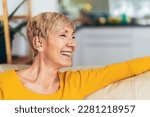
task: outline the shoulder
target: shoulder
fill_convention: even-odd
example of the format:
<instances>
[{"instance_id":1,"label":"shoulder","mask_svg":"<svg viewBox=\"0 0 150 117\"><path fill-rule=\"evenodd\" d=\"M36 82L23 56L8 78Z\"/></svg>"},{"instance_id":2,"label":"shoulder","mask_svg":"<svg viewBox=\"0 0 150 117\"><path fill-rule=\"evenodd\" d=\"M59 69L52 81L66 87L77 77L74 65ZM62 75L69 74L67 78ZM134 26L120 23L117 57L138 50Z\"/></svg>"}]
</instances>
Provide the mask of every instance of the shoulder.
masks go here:
<instances>
[{"instance_id":1,"label":"shoulder","mask_svg":"<svg viewBox=\"0 0 150 117\"><path fill-rule=\"evenodd\" d=\"M4 87L8 88L8 86L12 86L13 88L13 83L14 85L17 81L17 76L15 71L13 70L8 70L10 71L0 72L0 83L1 87L0 85L1 89L3 87L4 89Z\"/></svg>"},{"instance_id":2,"label":"shoulder","mask_svg":"<svg viewBox=\"0 0 150 117\"><path fill-rule=\"evenodd\" d=\"M3 79L1 78L12 76L12 73L13 75L15 71L13 70L8 70L10 71L0 72L0 79Z\"/></svg>"},{"instance_id":3,"label":"shoulder","mask_svg":"<svg viewBox=\"0 0 150 117\"><path fill-rule=\"evenodd\" d=\"M8 70L10 71L0 72L0 83L3 84L7 84L11 82L11 80L12 82L15 76L16 78L15 73L15 71L13 70Z\"/></svg>"},{"instance_id":4,"label":"shoulder","mask_svg":"<svg viewBox=\"0 0 150 117\"><path fill-rule=\"evenodd\" d=\"M84 69L78 68L80 69L70 69L65 71L61 71L60 70L59 75L62 79L70 81L71 80L79 80L81 78L88 77L89 73L94 72L92 71L96 71L96 68L92 68Z\"/></svg>"},{"instance_id":5,"label":"shoulder","mask_svg":"<svg viewBox=\"0 0 150 117\"><path fill-rule=\"evenodd\" d=\"M8 70L10 71L0 72L0 100L2 97L1 98L2 95L5 96L8 94L10 93L8 92L12 92L16 90L17 89L13 87L16 85L17 81L17 76L14 70Z\"/></svg>"}]
</instances>

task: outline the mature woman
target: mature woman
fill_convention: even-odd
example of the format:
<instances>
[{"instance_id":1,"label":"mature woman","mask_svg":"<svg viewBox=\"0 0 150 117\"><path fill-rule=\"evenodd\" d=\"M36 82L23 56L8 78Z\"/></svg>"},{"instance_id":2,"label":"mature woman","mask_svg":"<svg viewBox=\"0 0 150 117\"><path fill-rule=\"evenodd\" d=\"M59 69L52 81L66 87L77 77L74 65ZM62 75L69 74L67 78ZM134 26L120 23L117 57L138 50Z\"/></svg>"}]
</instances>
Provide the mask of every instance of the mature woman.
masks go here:
<instances>
[{"instance_id":1,"label":"mature woman","mask_svg":"<svg viewBox=\"0 0 150 117\"><path fill-rule=\"evenodd\" d=\"M28 68L23 70L17 71L13 71L15 70L0 73L0 99L42 99L40 100L47 99L82 99L93 92L106 86L113 82L142 73L143 72L150 70L150 57L146 57L132 60L120 63L110 65L100 68L88 70L81 70L71 71L71 70L64 72L59 72L59 69L63 67L67 67L72 64L71 59L76 46L76 43L74 37L74 24L65 16L61 14L53 12L46 12L38 15L30 19L27 26L27 34L29 42L33 50L34 56L34 61L32 65Z\"/></svg>"}]
</instances>

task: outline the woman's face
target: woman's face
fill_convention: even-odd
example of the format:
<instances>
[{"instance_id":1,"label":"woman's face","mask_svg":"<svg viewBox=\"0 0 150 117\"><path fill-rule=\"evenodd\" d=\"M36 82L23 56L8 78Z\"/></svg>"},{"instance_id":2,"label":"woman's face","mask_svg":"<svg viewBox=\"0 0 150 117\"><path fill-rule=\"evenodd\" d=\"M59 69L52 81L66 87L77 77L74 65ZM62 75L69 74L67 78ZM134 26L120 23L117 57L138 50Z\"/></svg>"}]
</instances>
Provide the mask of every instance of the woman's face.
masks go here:
<instances>
[{"instance_id":1,"label":"woman's face","mask_svg":"<svg viewBox=\"0 0 150 117\"><path fill-rule=\"evenodd\" d=\"M72 28L69 26L67 26L63 28L59 31L54 33L55 32L50 32L48 38L47 42L46 40L44 55L45 55L45 59L47 62L49 64L53 66L58 68L70 66L72 63L72 59L73 53L75 49L76 45L76 43L74 39L75 38L73 34L74 33Z\"/></svg>"}]
</instances>

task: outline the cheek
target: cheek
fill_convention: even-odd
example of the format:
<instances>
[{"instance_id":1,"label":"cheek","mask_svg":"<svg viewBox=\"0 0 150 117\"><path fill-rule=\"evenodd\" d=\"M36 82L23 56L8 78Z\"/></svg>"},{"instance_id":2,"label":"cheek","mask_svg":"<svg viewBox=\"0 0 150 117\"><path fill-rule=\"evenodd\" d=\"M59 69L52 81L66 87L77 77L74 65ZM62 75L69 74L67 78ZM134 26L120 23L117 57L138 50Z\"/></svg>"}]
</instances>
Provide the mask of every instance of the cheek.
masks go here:
<instances>
[{"instance_id":1,"label":"cheek","mask_svg":"<svg viewBox=\"0 0 150 117\"><path fill-rule=\"evenodd\" d=\"M55 44L56 49L60 51L60 52L66 47L67 43L68 42L64 39L59 39L61 40L57 41L56 46Z\"/></svg>"},{"instance_id":2,"label":"cheek","mask_svg":"<svg viewBox=\"0 0 150 117\"><path fill-rule=\"evenodd\" d=\"M52 42L49 42L46 46L46 51L48 51L48 53L52 56L56 56L60 55L60 52L65 48L67 43L64 39L58 38L54 39L56 40L52 40Z\"/></svg>"},{"instance_id":3,"label":"cheek","mask_svg":"<svg viewBox=\"0 0 150 117\"><path fill-rule=\"evenodd\" d=\"M60 57L61 54L60 53L62 49L62 47L58 44L56 45L52 45L54 46L49 48L49 53L48 51L49 56L55 59L61 58Z\"/></svg>"}]
</instances>

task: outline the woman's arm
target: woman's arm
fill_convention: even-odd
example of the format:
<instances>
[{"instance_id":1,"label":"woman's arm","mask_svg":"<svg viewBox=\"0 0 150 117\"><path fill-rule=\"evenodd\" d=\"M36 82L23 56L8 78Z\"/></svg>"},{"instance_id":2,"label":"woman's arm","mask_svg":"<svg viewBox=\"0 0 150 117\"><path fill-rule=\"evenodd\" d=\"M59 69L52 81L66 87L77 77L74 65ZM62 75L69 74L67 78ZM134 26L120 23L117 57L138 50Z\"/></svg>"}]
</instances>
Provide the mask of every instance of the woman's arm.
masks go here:
<instances>
[{"instance_id":1,"label":"woman's arm","mask_svg":"<svg viewBox=\"0 0 150 117\"><path fill-rule=\"evenodd\" d=\"M88 95L93 92L106 86L116 81L130 77L136 75L140 74L149 70L150 70L150 57L142 57L144 58L139 58L131 60L124 62L114 64L110 65L100 68L88 70L81 70L73 72L72 71L70 75L67 75L71 77L70 78L72 84L75 88L75 89L79 90L79 91L83 97Z\"/></svg>"}]
</instances>

